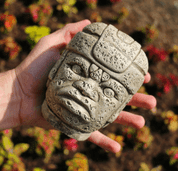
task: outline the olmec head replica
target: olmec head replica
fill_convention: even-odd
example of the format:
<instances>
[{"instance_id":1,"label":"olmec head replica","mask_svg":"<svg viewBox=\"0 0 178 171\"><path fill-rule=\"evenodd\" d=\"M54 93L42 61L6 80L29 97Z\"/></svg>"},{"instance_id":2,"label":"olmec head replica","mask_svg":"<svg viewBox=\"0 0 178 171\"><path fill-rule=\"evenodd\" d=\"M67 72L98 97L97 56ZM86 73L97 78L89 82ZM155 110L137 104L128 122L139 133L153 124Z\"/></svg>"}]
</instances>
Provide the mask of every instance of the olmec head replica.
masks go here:
<instances>
[{"instance_id":1,"label":"olmec head replica","mask_svg":"<svg viewBox=\"0 0 178 171\"><path fill-rule=\"evenodd\" d=\"M42 106L42 112L45 119L50 122L53 127L61 131L70 137L80 140L86 140L92 132L104 127L115 120L126 105L141 86L144 80L144 76L148 70L148 63L147 58L140 45L129 36L122 32L117 30L114 26L101 23L94 23L85 27L82 32L77 33L67 46L60 59L51 70L48 77L46 97Z\"/></svg>"}]
</instances>

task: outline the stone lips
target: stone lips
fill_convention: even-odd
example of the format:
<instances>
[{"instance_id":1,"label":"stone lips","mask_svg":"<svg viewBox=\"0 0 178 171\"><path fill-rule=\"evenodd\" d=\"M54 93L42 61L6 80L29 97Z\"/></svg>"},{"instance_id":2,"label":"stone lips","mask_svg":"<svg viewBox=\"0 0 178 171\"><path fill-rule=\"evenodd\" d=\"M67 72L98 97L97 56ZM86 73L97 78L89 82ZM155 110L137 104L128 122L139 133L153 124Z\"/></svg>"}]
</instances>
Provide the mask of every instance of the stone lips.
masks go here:
<instances>
[{"instance_id":1,"label":"stone lips","mask_svg":"<svg viewBox=\"0 0 178 171\"><path fill-rule=\"evenodd\" d=\"M148 62L147 58L140 45L129 36L123 32L119 31L115 27L111 25L107 25L103 23L94 23L85 27L82 32L78 32L70 42L67 46L59 61L58 61L50 72L48 78L47 87L53 79L58 69L63 61L67 55L69 51L80 55L88 59L92 63L101 68L104 72L102 80L103 82L108 76L118 81L120 85L117 90L121 92L119 100L120 106L109 118L103 126L104 127L115 120L135 93L136 93L143 83L144 77L148 70ZM46 100L45 100L42 107L42 111L44 118L52 124L55 128L60 130L70 137L79 140L84 140L88 138L91 133L78 130L72 128L64 123L60 119L49 107ZM122 94L126 90L125 96Z\"/></svg>"}]
</instances>

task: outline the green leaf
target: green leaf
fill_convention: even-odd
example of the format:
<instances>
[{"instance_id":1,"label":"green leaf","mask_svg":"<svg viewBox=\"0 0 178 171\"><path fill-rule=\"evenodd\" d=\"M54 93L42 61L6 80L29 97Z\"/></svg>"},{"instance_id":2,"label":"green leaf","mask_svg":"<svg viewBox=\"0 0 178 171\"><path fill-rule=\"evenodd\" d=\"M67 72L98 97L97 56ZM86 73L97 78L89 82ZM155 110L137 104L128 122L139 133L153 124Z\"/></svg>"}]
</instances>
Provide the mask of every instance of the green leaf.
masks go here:
<instances>
[{"instance_id":1,"label":"green leaf","mask_svg":"<svg viewBox=\"0 0 178 171\"><path fill-rule=\"evenodd\" d=\"M43 150L39 147L38 146L35 150L36 153L40 156L44 155L43 154Z\"/></svg>"},{"instance_id":2,"label":"green leaf","mask_svg":"<svg viewBox=\"0 0 178 171\"><path fill-rule=\"evenodd\" d=\"M2 171L3 170L8 171L12 171L12 166L11 166L7 164L3 165Z\"/></svg>"},{"instance_id":3,"label":"green leaf","mask_svg":"<svg viewBox=\"0 0 178 171\"><path fill-rule=\"evenodd\" d=\"M31 32L35 32L38 28L35 24L34 26L30 26L25 28L25 32L26 34L30 34Z\"/></svg>"},{"instance_id":4,"label":"green leaf","mask_svg":"<svg viewBox=\"0 0 178 171\"><path fill-rule=\"evenodd\" d=\"M34 171L46 171L44 169L37 167L32 170Z\"/></svg>"},{"instance_id":5,"label":"green leaf","mask_svg":"<svg viewBox=\"0 0 178 171\"><path fill-rule=\"evenodd\" d=\"M34 39L35 43L36 43L42 38L40 36L36 36Z\"/></svg>"},{"instance_id":6,"label":"green leaf","mask_svg":"<svg viewBox=\"0 0 178 171\"><path fill-rule=\"evenodd\" d=\"M4 161L4 157L2 156L0 156L0 167L2 165Z\"/></svg>"},{"instance_id":7,"label":"green leaf","mask_svg":"<svg viewBox=\"0 0 178 171\"><path fill-rule=\"evenodd\" d=\"M0 145L0 155L2 156L6 156L7 154L7 153Z\"/></svg>"},{"instance_id":8,"label":"green leaf","mask_svg":"<svg viewBox=\"0 0 178 171\"><path fill-rule=\"evenodd\" d=\"M150 170L147 164L143 162L139 165L141 166L139 170L140 171L150 171Z\"/></svg>"},{"instance_id":9,"label":"green leaf","mask_svg":"<svg viewBox=\"0 0 178 171\"><path fill-rule=\"evenodd\" d=\"M13 147L14 145L10 138L6 137L7 136L2 136L2 143L4 148L8 151L14 150L13 149Z\"/></svg>"},{"instance_id":10,"label":"green leaf","mask_svg":"<svg viewBox=\"0 0 178 171\"><path fill-rule=\"evenodd\" d=\"M13 165L14 162L12 160L8 160L6 163L9 165Z\"/></svg>"},{"instance_id":11,"label":"green leaf","mask_svg":"<svg viewBox=\"0 0 178 171\"><path fill-rule=\"evenodd\" d=\"M76 1L77 0L69 0L68 4L71 6L75 5Z\"/></svg>"},{"instance_id":12,"label":"green leaf","mask_svg":"<svg viewBox=\"0 0 178 171\"><path fill-rule=\"evenodd\" d=\"M63 10L67 15L69 13L70 9L71 8L67 5L66 4L62 5Z\"/></svg>"},{"instance_id":13,"label":"green leaf","mask_svg":"<svg viewBox=\"0 0 178 171\"><path fill-rule=\"evenodd\" d=\"M16 163L19 163L21 161L19 157L15 154L13 153L9 153L8 156L8 158Z\"/></svg>"},{"instance_id":14,"label":"green leaf","mask_svg":"<svg viewBox=\"0 0 178 171\"><path fill-rule=\"evenodd\" d=\"M24 143L20 143L16 145L15 144L14 151L13 152L17 155L19 156L24 152L28 150L29 146L29 144Z\"/></svg>"}]
</instances>

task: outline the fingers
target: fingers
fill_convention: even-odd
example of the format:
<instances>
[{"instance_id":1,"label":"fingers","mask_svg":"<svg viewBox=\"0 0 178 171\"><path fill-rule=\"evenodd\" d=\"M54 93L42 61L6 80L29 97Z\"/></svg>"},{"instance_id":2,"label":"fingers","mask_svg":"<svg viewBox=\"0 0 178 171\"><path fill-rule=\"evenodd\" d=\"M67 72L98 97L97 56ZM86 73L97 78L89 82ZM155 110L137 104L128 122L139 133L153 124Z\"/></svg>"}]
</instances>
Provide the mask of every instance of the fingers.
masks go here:
<instances>
[{"instance_id":1,"label":"fingers","mask_svg":"<svg viewBox=\"0 0 178 171\"><path fill-rule=\"evenodd\" d=\"M49 40L48 39L50 47L58 47L60 49L66 46L75 35L77 33L80 31L82 31L84 27L91 23L90 21L86 19L87 20L78 21L80 22L72 23L68 24L61 29L58 30L48 36L46 36ZM50 35L50 40L49 38Z\"/></svg>"},{"instance_id":2,"label":"fingers","mask_svg":"<svg viewBox=\"0 0 178 171\"><path fill-rule=\"evenodd\" d=\"M156 101L155 97L154 97L151 95L147 95L140 93L136 93L132 98L128 104L126 105L131 105L144 108L149 109L151 109L155 107L157 102Z\"/></svg>"},{"instance_id":3,"label":"fingers","mask_svg":"<svg viewBox=\"0 0 178 171\"><path fill-rule=\"evenodd\" d=\"M130 126L134 127L138 129L142 128L145 124L145 121L143 117L138 115L134 114L124 111L122 111L114 122L118 123L123 125Z\"/></svg>"},{"instance_id":4,"label":"fingers","mask_svg":"<svg viewBox=\"0 0 178 171\"><path fill-rule=\"evenodd\" d=\"M145 76L145 78L144 83L148 83L151 79L151 76L148 72Z\"/></svg>"},{"instance_id":5,"label":"fingers","mask_svg":"<svg viewBox=\"0 0 178 171\"><path fill-rule=\"evenodd\" d=\"M87 20L83 20L75 23L72 23L68 24L62 29L66 31L66 33L70 33L71 37L71 38L78 32L83 30L83 28L89 24L91 24L91 22L90 21L86 19ZM67 39L68 39L68 37L64 37ZM64 35L67 36L68 36L68 34Z\"/></svg>"},{"instance_id":6,"label":"fingers","mask_svg":"<svg viewBox=\"0 0 178 171\"><path fill-rule=\"evenodd\" d=\"M98 131L96 131L91 134L91 136L87 139L91 142L99 146L104 149L109 151L115 153L119 152L121 148L120 144L115 141L104 135ZM145 121L143 117L138 115L123 111L119 114L119 115L115 122L120 124L134 127L139 129L143 127L145 125Z\"/></svg>"},{"instance_id":7,"label":"fingers","mask_svg":"<svg viewBox=\"0 0 178 171\"><path fill-rule=\"evenodd\" d=\"M121 148L120 144L115 141L104 135L98 131L94 131L96 132L93 132L89 138L87 139L91 142L101 147L102 148L103 148L108 151L115 153L119 152Z\"/></svg>"}]
</instances>

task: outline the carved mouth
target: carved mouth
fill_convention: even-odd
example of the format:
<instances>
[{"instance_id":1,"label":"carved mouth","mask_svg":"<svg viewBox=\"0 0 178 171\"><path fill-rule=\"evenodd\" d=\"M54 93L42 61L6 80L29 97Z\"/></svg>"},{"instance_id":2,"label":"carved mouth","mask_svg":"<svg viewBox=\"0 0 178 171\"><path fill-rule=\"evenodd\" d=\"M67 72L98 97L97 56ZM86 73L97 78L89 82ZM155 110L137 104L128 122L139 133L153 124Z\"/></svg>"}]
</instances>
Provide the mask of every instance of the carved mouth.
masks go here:
<instances>
[{"instance_id":1,"label":"carved mouth","mask_svg":"<svg viewBox=\"0 0 178 171\"><path fill-rule=\"evenodd\" d=\"M86 121L89 121L93 115L92 115L94 108L96 105L94 101L87 97L82 95L77 89L72 86L66 86L68 87L64 87L57 91L55 97L59 103L71 112L81 117Z\"/></svg>"},{"instance_id":2,"label":"carved mouth","mask_svg":"<svg viewBox=\"0 0 178 171\"><path fill-rule=\"evenodd\" d=\"M90 121L90 116L88 111L81 105L75 101L73 100L71 100L69 96L60 96L60 104L68 110L74 114L80 117L84 120L88 122Z\"/></svg>"},{"instance_id":3,"label":"carved mouth","mask_svg":"<svg viewBox=\"0 0 178 171\"><path fill-rule=\"evenodd\" d=\"M46 100L43 105L46 105L46 107L42 107L46 110L44 112L43 110L43 115L45 118L46 119L51 123L53 127L64 132L65 132L65 130L66 128L70 130L74 128L74 124L72 128L68 123L62 121L61 123L60 120L61 122L61 118L55 114L48 104L47 104ZM76 132L77 130L78 132L79 130L81 134L83 130L78 127L75 127ZM45 114L44 116L44 113L48 113L48 115ZM57 117L58 120L55 120L57 119L53 117ZM60 125L56 125L56 121L57 123ZM85 130L85 133L89 133L91 132L86 132ZM50 116L50 117L48 116L49 114Z\"/></svg>"}]
</instances>

